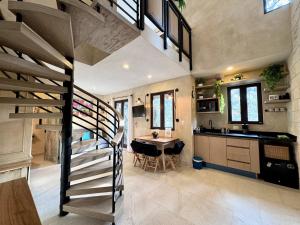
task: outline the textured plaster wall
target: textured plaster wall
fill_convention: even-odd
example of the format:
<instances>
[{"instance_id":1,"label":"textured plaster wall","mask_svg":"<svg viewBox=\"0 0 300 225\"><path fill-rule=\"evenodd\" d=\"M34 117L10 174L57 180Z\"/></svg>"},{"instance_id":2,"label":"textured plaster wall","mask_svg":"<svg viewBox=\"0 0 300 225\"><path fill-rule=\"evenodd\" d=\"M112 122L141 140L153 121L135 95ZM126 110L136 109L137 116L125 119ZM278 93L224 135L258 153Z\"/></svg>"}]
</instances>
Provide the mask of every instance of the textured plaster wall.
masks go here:
<instances>
[{"instance_id":1,"label":"textured plaster wall","mask_svg":"<svg viewBox=\"0 0 300 225\"><path fill-rule=\"evenodd\" d=\"M292 4L291 11L291 24L293 49L291 54L288 60L288 64L291 76L290 75L291 91L292 101L290 105L288 123L290 132L298 136L298 143L296 146L296 154L298 159L298 163L300 163L300 147L299 143L300 133L300 0L294 0Z\"/></svg>"},{"instance_id":2,"label":"textured plaster wall","mask_svg":"<svg viewBox=\"0 0 300 225\"><path fill-rule=\"evenodd\" d=\"M193 40L194 74L201 73L218 73L224 70L228 65L243 64L251 69L254 67L258 68L264 66L259 63L271 63L270 61L287 58L291 49L290 24L289 7L284 7L271 13L264 15L263 8L263 0L228 0L224 1L216 0L188 0L184 15L191 26L193 31ZM264 58L269 56L269 60Z\"/></svg>"},{"instance_id":3,"label":"textured plaster wall","mask_svg":"<svg viewBox=\"0 0 300 225\"><path fill-rule=\"evenodd\" d=\"M186 76L184 77L170 80L158 83L148 85L136 88L106 96L99 96L107 102L108 100L110 104L113 104L114 97L115 98L126 96L133 95L133 105L136 105L137 98L141 98L144 103L144 98L146 94L154 93L164 91L177 89L178 87L179 91L177 94L176 114L180 121L180 122L175 123L175 130L172 135L183 140L186 145L182 157L183 162L191 166L191 160L194 153L193 146L193 136L192 131L195 124L193 124L195 112L193 107L192 92L192 87L194 84L194 78L191 76ZM134 118L133 121L134 124L133 137L147 135L151 134L150 124L150 120L148 122L143 118ZM147 97L146 105L147 111L147 118L150 119L150 102L150 97ZM165 131L160 131L163 136Z\"/></svg>"}]
</instances>

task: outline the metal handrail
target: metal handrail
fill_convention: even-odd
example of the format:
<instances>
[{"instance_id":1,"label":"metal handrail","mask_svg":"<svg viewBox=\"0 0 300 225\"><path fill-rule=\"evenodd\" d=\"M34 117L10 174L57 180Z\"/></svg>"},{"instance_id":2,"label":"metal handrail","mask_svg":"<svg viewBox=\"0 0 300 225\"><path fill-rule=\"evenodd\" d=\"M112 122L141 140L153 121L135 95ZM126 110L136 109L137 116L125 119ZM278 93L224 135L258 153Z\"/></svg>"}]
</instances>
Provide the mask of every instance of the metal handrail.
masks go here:
<instances>
[{"instance_id":1,"label":"metal handrail","mask_svg":"<svg viewBox=\"0 0 300 225\"><path fill-rule=\"evenodd\" d=\"M84 90L76 85L74 85L74 89L77 90L98 101L102 104L108 108L115 114L114 119L115 117L116 121L118 124L117 130L116 130L114 138L111 140L111 144L114 146L115 146L121 143L124 133L124 120L122 116L118 111L108 104L99 98L92 94Z\"/></svg>"}]
</instances>

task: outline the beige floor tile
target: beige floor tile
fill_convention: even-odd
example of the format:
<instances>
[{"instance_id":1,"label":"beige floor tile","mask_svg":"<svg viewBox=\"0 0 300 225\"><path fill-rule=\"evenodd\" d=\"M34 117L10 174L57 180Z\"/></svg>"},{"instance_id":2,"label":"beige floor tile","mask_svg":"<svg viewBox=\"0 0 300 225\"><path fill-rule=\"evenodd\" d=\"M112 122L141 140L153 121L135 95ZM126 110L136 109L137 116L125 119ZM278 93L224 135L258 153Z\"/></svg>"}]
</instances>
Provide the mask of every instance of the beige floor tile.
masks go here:
<instances>
[{"instance_id":1,"label":"beige floor tile","mask_svg":"<svg viewBox=\"0 0 300 225\"><path fill-rule=\"evenodd\" d=\"M126 153L124 169L125 183L124 199L122 215L118 219L118 225L300 225L300 191L290 189L260 181L231 174L211 169L195 170L188 167L178 167L175 172L169 169L167 173L157 172L159 173L146 172L138 167L133 167L131 154ZM105 225L110 223L104 223L97 220L71 214L62 218L58 217L60 169L58 165L49 167L34 169L31 174L31 189L41 218L44 225Z\"/></svg>"}]
</instances>

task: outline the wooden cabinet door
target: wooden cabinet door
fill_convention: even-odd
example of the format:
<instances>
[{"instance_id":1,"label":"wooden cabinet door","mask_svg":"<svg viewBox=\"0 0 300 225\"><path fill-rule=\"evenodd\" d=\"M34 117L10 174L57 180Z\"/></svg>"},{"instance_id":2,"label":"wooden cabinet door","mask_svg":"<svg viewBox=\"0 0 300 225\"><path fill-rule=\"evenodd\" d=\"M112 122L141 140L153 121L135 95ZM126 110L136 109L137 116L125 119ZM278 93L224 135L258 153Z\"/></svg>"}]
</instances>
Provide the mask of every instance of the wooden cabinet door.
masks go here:
<instances>
[{"instance_id":1,"label":"wooden cabinet door","mask_svg":"<svg viewBox=\"0 0 300 225\"><path fill-rule=\"evenodd\" d=\"M250 150L251 166L251 171L258 174L260 173L260 164L259 147L259 142L256 140L251 140L250 143Z\"/></svg>"},{"instance_id":2,"label":"wooden cabinet door","mask_svg":"<svg viewBox=\"0 0 300 225\"><path fill-rule=\"evenodd\" d=\"M210 155L210 162L215 164L223 166L227 166L226 146L226 138L214 137L209 137Z\"/></svg>"},{"instance_id":3,"label":"wooden cabinet door","mask_svg":"<svg viewBox=\"0 0 300 225\"><path fill-rule=\"evenodd\" d=\"M194 136L195 142L195 156L198 156L203 158L205 162L209 162L210 161L209 156L209 138L208 136L204 136L196 135Z\"/></svg>"}]
</instances>

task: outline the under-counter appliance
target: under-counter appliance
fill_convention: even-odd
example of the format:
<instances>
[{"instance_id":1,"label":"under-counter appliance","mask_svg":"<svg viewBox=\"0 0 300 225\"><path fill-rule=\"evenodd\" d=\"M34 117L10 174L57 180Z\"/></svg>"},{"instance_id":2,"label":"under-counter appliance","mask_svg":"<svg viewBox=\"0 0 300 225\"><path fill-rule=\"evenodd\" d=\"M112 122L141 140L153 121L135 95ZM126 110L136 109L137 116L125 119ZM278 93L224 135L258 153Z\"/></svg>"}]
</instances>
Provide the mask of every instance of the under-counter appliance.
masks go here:
<instances>
[{"instance_id":1,"label":"under-counter appliance","mask_svg":"<svg viewBox=\"0 0 300 225\"><path fill-rule=\"evenodd\" d=\"M295 156L293 143L291 142L279 140L262 140L260 145L261 151L261 177L266 181L277 184L293 188L299 189L299 179L298 168Z\"/></svg>"}]
</instances>

